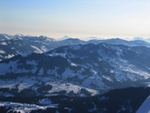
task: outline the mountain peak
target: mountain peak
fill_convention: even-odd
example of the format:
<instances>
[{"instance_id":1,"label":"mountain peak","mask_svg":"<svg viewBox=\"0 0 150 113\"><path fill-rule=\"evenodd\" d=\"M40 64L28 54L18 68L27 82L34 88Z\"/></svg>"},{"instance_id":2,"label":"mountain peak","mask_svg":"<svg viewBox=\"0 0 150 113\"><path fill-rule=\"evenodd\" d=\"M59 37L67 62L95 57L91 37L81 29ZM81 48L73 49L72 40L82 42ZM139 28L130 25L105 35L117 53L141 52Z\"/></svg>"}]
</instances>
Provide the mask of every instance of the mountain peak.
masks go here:
<instances>
[{"instance_id":1,"label":"mountain peak","mask_svg":"<svg viewBox=\"0 0 150 113\"><path fill-rule=\"evenodd\" d=\"M64 36L58 40L62 40L73 39L77 39L79 38L74 38L66 35Z\"/></svg>"},{"instance_id":2,"label":"mountain peak","mask_svg":"<svg viewBox=\"0 0 150 113\"><path fill-rule=\"evenodd\" d=\"M21 34L18 34L14 35L14 37L21 37L25 36Z\"/></svg>"}]
</instances>

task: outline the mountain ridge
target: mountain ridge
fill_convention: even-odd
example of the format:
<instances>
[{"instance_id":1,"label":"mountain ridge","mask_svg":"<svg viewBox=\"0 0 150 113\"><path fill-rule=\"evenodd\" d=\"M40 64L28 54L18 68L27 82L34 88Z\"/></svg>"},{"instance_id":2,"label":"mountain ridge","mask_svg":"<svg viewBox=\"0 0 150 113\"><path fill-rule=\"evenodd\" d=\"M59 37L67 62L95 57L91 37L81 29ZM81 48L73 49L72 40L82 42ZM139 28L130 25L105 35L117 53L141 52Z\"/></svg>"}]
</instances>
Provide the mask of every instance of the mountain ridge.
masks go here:
<instances>
[{"instance_id":1,"label":"mountain ridge","mask_svg":"<svg viewBox=\"0 0 150 113\"><path fill-rule=\"evenodd\" d=\"M31 36L16 35L13 37L5 34L0 36L0 98L0 111L5 113L6 111L13 112L50 112L54 113L58 112L63 113L78 112L93 113L102 112L106 113L115 112L122 112L131 113L136 111L149 94L150 80L150 63L148 60L150 57L150 47L149 43L140 40L132 41L128 41L116 38L117 39L97 40L83 41L79 39L73 39L71 38L59 41L42 36L37 37Z\"/></svg>"},{"instance_id":2,"label":"mountain ridge","mask_svg":"<svg viewBox=\"0 0 150 113\"><path fill-rule=\"evenodd\" d=\"M19 54L24 55L26 55L32 53L43 53L56 48L59 47L67 45L75 45L82 44L82 45L90 43L96 44L103 43L119 45L136 46L143 46L150 47L150 43L149 43L142 41L136 40L138 41L128 41L116 38L116 39L97 40L94 40L84 41L77 38L76 39L72 38L64 39L66 40L61 40L59 41L52 38L49 38L45 36L38 36L40 37L35 36L31 36L15 35L13 36L5 34L0 34L0 60L3 60L8 59L14 56Z\"/></svg>"},{"instance_id":3,"label":"mountain ridge","mask_svg":"<svg viewBox=\"0 0 150 113\"><path fill-rule=\"evenodd\" d=\"M102 91L118 88L133 86L133 85L138 86L150 80L150 62L147 62L147 60L150 56L150 48L144 47L131 47L122 45L118 45L104 44L102 43L97 45L91 44L79 45L65 46L57 48L45 53L41 54L33 53L27 56L22 56L20 55L4 61L0 61L0 68L3 70L0 70L0 78L5 80L9 80L10 84L13 79L17 79L19 78L18 83L25 77L26 78L30 78L33 83L32 85L30 82L31 88L36 86L35 85L39 79L41 79L40 81L45 83L44 88L47 84L52 85L55 91L56 84L60 84L65 86L67 91L71 87L77 88L75 87L78 86L82 87L78 89L76 93L79 92L84 87L87 91L90 91L92 95L96 93L99 89L99 93L104 92ZM54 81L62 81L55 84ZM54 91L48 90L50 94ZM65 83L69 83L69 86L65 85ZM59 91L64 90L61 87ZM44 94L45 95L47 94L47 90ZM6 82L0 81L4 84ZM40 78L38 79L36 81L36 78ZM24 77L22 79L20 77ZM143 64L140 63L143 62ZM69 90L72 91L74 90Z\"/></svg>"}]
</instances>

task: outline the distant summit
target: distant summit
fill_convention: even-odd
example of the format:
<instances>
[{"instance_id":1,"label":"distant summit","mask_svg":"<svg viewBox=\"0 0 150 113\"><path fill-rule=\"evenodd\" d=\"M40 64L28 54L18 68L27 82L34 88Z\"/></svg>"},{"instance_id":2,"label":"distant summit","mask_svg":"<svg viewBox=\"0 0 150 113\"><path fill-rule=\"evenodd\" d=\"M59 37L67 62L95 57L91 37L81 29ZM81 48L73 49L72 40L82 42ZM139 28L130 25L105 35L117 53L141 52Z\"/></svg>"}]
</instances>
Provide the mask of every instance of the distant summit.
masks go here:
<instances>
[{"instance_id":1,"label":"distant summit","mask_svg":"<svg viewBox=\"0 0 150 113\"><path fill-rule=\"evenodd\" d=\"M72 38L73 37L70 37L66 35L59 39L60 40L64 40Z\"/></svg>"},{"instance_id":2,"label":"distant summit","mask_svg":"<svg viewBox=\"0 0 150 113\"><path fill-rule=\"evenodd\" d=\"M133 40L139 40L146 41L146 42L150 43L150 38L137 37L134 37Z\"/></svg>"}]
</instances>

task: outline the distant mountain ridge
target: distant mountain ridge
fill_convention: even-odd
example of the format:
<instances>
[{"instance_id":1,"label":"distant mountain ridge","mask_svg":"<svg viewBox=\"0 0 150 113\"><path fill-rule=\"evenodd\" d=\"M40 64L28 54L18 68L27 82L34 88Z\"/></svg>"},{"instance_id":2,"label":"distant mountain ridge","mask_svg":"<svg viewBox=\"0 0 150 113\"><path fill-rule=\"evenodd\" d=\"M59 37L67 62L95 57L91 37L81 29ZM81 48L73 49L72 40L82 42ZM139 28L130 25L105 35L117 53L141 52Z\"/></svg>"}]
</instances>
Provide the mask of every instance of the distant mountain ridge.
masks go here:
<instances>
[{"instance_id":1,"label":"distant mountain ridge","mask_svg":"<svg viewBox=\"0 0 150 113\"><path fill-rule=\"evenodd\" d=\"M38 36L40 37L35 36L31 36L15 35L14 36L5 34L0 34L0 61L3 60L8 59L16 55L22 54L20 55L26 55L32 53L43 53L56 48L59 47L69 45L87 44L90 43L96 44L103 43L119 45L136 46L143 46L150 47L150 43L149 43L142 41L138 40L132 41L128 41L116 38L116 39L98 40L93 40L85 41L75 38L77 39L71 38L66 38L68 39L58 41L52 38L50 38L43 36Z\"/></svg>"}]
</instances>

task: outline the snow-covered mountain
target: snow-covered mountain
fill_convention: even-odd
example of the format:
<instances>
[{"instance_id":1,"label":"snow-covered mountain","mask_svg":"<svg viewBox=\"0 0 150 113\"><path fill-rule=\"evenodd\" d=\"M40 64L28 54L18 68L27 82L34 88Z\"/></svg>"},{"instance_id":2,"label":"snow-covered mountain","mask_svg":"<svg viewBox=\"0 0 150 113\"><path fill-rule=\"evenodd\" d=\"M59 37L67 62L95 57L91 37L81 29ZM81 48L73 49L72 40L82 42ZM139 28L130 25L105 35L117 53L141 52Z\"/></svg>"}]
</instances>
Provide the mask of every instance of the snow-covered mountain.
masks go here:
<instances>
[{"instance_id":1,"label":"snow-covered mountain","mask_svg":"<svg viewBox=\"0 0 150 113\"><path fill-rule=\"evenodd\" d=\"M53 48L51 44L55 42L55 40L51 38L49 38L42 36L36 37L30 36L16 35L12 36L8 35L7 36L3 34L0 34L0 60L3 60L8 59L14 56L19 54L26 55L34 52L35 53L42 53L47 51L51 49L52 48ZM6 37L5 39L2 37Z\"/></svg>"},{"instance_id":2,"label":"snow-covered mountain","mask_svg":"<svg viewBox=\"0 0 150 113\"><path fill-rule=\"evenodd\" d=\"M23 55L27 55L31 53L43 53L53 49L59 47L67 45L74 45L81 44L85 44L85 42L78 39L74 39L72 38L56 41L55 39L46 37L47 36L31 36L17 35L13 35L15 36L4 34L0 34L0 61L11 58L12 57L19 54Z\"/></svg>"},{"instance_id":3,"label":"snow-covered mountain","mask_svg":"<svg viewBox=\"0 0 150 113\"><path fill-rule=\"evenodd\" d=\"M5 91L5 93L1 93L1 96L12 96L16 95L16 93L21 94L25 91L28 90L34 94L39 95L66 94L71 95L78 95L82 96L93 95L100 93L105 92L111 89L127 87L132 86L139 86L146 83L150 80L150 62L146 59L150 59L150 48L144 47L131 47L122 45L100 44L96 45L92 44L88 44L84 45L63 46L42 54L36 54L34 53L27 56L23 56L19 55L7 60L0 62L0 91ZM15 89L15 93L11 91L11 89Z\"/></svg>"},{"instance_id":4,"label":"snow-covered mountain","mask_svg":"<svg viewBox=\"0 0 150 113\"><path fill-rule=\"evenodd\" d=\"M0 111L5 113L6 111L13 112L28 112L35 113L33 112L70 113L82 112L89 113L95 113L99 112L106 113L114 112L123 113L121 112L131 113L135 112L150 93L150 63L148 59L150 58L150 44L141 40L127 41L120 39L94 40L84 41L77 39L68 38L64 40L57 41L54 39L43 36L36 37L30 36L16 35L12 36L1 33L0 38L0 102ZM133 87L133 88L122 89L120 88Z\"/></svg>"},{"instance_id":5,"label":"snow-covered mountain","mask_svg":"<svg viewBox=\"0 0 150 113\"><path fill-rule=\"evenodd\" d=\"M134 40L139 40L142 41L140 40L150 43L150 38L137 37L135 37Z\"/></svg>"},{"instance_id":6,"label":"snow-covered mountain","mask_svg":"<svg viewBox=\"0 0 150 113\"><path fill-rule=\"evenodd\" d=\"M14 37L12 35L2 34L0 34L0 41L3 41L12 39Z\"/></svg>"},{"instance_id":7,"label":"snow-covered mountain","mask_svg":"<svg viewBox=\"0 0 150 113\"><path fill-rule=\"evenodd\" d=\"M54 40L56 39L46 37L44 36L38 36L40 37L34 36L29 36L17 35L13 35L15 36L4 34L0 34L0 61L11 58L12 57L19 54L23 55L27 55L31 53L43 53L58 47L66 45L72 45L81 44L82 42L81 40L75 39L67 39L59 41Z\"/></svg>"},{"instance_id":8,"label":"snow-covered mountain","mask_svg":"<svg viewBox=\"0 0 150 113\"><path fill-rule=\"evenodd\" d=\"M133 46L143 46L150 47L150 43L147 42L143 40L137 40L129 41L117 38L115 38L111 39L99 40L89 40L88 43L99 44L100 43L104 43L116 45L120 45Z\"/></svg>"},{"instance_id":9,"label":"snow-covered mountain","mask_svg":"<svg viewBox=\"0 0 150 113\"><path fill-rule=\"evenodd\" d=\"M35 36L31 36L17 35L13 35L15 36L4 34L0 34L0 61L11 58L12 57L16 55L22 54L20 55L26 55L32 53L43 53L56 48L59 47L67 45L73 45L93 43L94 44L104 43L118 45L136 46L143 46L150 47L150 44L146 42L138 40L132 41L128 41L116 38L116 39L98 40L83 41L79 39L70 38L68 37L67 39L56 41L55 39L46 37L44 36L38 36L40 37Z\"/></svg>"}]
</instances>

